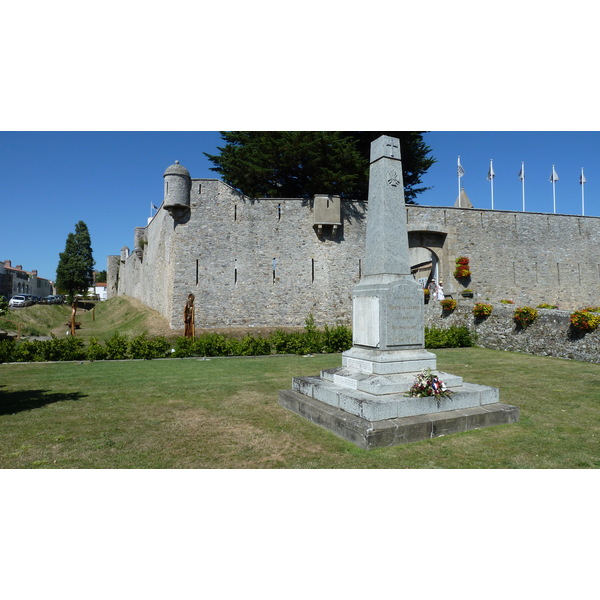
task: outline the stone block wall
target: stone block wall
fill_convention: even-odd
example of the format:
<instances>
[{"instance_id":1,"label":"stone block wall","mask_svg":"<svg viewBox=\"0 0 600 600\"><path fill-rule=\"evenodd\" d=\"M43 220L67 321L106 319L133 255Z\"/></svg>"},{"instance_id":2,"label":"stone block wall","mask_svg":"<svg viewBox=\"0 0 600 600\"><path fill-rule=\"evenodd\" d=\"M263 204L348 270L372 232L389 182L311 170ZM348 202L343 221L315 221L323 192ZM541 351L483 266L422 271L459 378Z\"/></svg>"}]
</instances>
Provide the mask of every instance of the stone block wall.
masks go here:
<instances>
[{"instance_id":1,"label":"stone block wall","mask_svg":"<svg viewBox=\"0 0 600 600\"><path fill-rule=\"evenodd\" d=\"M485 318L477 318L471 313L475 302L459 299L457 309L449 314L443 312L439 302L432 302L425 306L425 325L446 328L453 326L465 326L477 334L477 345L486 348L524 353L590 362L600 363L600 330L582 334L570 327L570 311L538 309L538 317L535 322L525 329L518 328L512 319L516 305L493 304L492 314Z\"/></svg>"},{"instance_id":2,"label":"stone block wall","mask_svg":"<svg viewBox=\"0 0 600 600\"><path fill-rule=\"evenodd\" d=\"M548 214L415 206L408 209L409 230L427 229L431 223L448 234L441 258L445 293L456 295L466 287L473 289L480 301L510 299L523 305L552 304L569 310L597 303L600 290L600 218ZM469 256L472 275L469 281L457 281L452 275L458 256Z\"/></svg>"},{"instance_id":3,"label":"stone block wall","mask_svg":"<svg viewBox=\"0 0 600 600\"><path fill-rule=\"evenodd\" d=\"M301 326L310 313L318 324L341 322L348 323L351 318L351 288L358 281L364 242L364 203L352 203L346 209L343 224L334 231L332 226L324 226L320 236L313 224L312 201L297 199L248 199L217 180L192 180L191 219L179 227L186 234L178 237L175 271L174 305L183 308L188 292L196 296L196 326ZM182 316L175 310L172 321L175 327L182 326Z\"/></svg>"},{"instance_id":4,"label":"stone block wall","mask_svg":"<svg viewBox=\"0 0 600 600\"><path fill-rule=\"evenodd\" d=\"M162 207L147 226L132 232L132 247L145 240L141 254L133 252L117 269L109 262L109 293L131 295L163 314L174 328L183 328L183 309L189 292L195 294L197 327L302 326L310 313L318 324L352 323L352 287L359 281L364 257L366 202L341 201L341 226L323 225L321 233L315 225L312 200L294 199L249 199L215 178L191 180L190 212L183 218L174 218ZM446 293L457 297L466 286L475 291L475 300L497 302L502 299L512 299L519 305L555 304L566 311L597 304L600 293L600 218L413 205L405 208L410 247L426 247L436 254ZM457 281L452 275L456 257L469 256L472 275L469 281Z\"/></svg>"}]
</instances>

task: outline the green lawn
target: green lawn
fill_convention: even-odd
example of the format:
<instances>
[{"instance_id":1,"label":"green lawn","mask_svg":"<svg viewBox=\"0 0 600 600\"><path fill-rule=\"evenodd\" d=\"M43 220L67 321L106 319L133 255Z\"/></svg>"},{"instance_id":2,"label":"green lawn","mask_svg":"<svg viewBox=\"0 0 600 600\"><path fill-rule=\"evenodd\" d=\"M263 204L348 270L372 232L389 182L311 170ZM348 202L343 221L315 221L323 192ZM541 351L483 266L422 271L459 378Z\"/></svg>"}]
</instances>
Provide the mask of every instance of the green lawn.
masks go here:
<instances>
[{"instance_id":1,"label":"green lawn","mask_svg":"<svg viewBox=\"0 0 600 600\"><path fill-rule=\"evenodd\" d=\"M500 401L521 407L520 422L401 446L365 451L279 406L277 390L290 388L292 376L318 374L320 370L341 364L340 355L135 361L39 364L0 364L0 468L317 468L322 469L423 468L595 468L600 466L600 410L600 365L475 348L436 350L439 369L462 376L466 381L500 387Z\"/></svg>"}]
</instances>

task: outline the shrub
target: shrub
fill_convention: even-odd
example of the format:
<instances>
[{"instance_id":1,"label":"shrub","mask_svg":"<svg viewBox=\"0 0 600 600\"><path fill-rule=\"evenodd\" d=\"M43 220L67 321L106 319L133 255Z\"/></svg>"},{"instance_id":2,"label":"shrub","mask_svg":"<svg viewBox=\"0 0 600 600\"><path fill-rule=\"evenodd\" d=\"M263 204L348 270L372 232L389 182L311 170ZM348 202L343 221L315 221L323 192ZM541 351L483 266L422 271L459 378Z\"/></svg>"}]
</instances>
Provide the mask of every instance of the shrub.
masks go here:
<instances>
[{"instance_id":1,"label":"shrub","mask_svg":"<svg viewBox=\"0 0 600 600\"><path fill-rule=\"evenodd\" d=\"M536 320L538 316L538 312L535 308L529 307L516 308L513 314L513 318L516 324L521 328L525 328L529 326Z\"/></svg>"},{"instance_id":2,"label":"shrub","mask_svg":"<svg viewBox=\"0 0 600 600\"><path fill-rule=\"evenodd\" d=\"M0 342L0 363L13 362L16 348L15 342L11 339L2 339Z\"/></svg>"},{"instance_id":3,"label":"shrub","mask_svg":"<svg viewBox=\"0 0 600 600\"><path fill-rule=\"evenodd\" d=\"M466 326L452 326L446 329L433 326L431 327L425 327L425 348L444 348L467 347L473 346L477 336L469 330Z\"/></svg>"},{"instance_id":4,"label":"shrub","mask_svg":"<svg viewBox=\"0 0 600 600\"><path fill-rule=\"evenodd\" d=\"M234 346L234 340L228 339L225 335L217 333L207 333L200 336L194 340L193 351L193 356L204 356L208 357L227 356L235 354L233 346Z\"/></svg>"},{"instance_id":5,"label":"shrub","mask_svg":"<svg viewBox=\"0 0 600 600\"><path fill-rule=\"evenodd\" d=\"M472 310L473 314L477 317L485 317L489 316L492 312L492 305L484 303L476 303Z\"/></svg>"},{"instance_id":6,"label":"shrub","mask_svg":"<svg viewBox=\"0 0 600 600\"><path fill-rule=\"evenodd\" d=\"M542 304L537 305L537 308L548 309L557 309L558 307L558 306L545 303L540 303Z\"/></svg>"},{"instance_id":7,"label":"shrub","mask_svg":"<svg viewBox=\"0 0 600 600\"><path fill-rule=\"evenodd\" d=\"M351 329L345 326L341 325L331 328L325 325L323 335L322 352L329 353L344 352L352 347L352 333Z\"/></svg>"},{"instance_id":8,"label":"shrub","mask_svg":"<svg viewBox=\"0 0 600 600\"><path fill-rule=\"evenodd\" d=\"M447 312L451 312L455 310L457 305L457 301L453 299L445 299L440 301L443 311Z\"/></svg>"},{"instance_id":9,"label":"shrub","mask_svg":"<svg viewBox=\"0 0 600 600\"><path fill-rule=\"evenodd\" d=\"M583 310L587 312L600 312L600 307L587 307L583 309Z\"/></svg>"},{"instance_id":10,"label":"shrub","mask_svg":"<svg viewBox=\"0 0 600 600\"><path fill-rule=\"evenodd\" d=\"M108 354L107 350L102 346L96 338L90 338L89 343L87 349L87 358L92 361L99 360L105 360Z\"/></svg>"},{"instance_id":11,"label":"shrub","mask_svg":"<svg viewBox=\"0 0 600 600\"><path fill-rule=\"evenodd\" d=\"M129 356L134 359L143 359L164 358L170 350L170 343L163 337L148 338L146 333L144 333L130 341L128 346Z\"/></svg>"},{"instance_id":12,"label":"shrub","mask_svg":"<svg viewBox=\"0 0 600 600\"><path fill-rule=\"evenodd\" d=\"M8 302L4 296L0 295L0 316L7 314L9 310L9 306Z\"/></svg>"},{"instance_id":13,"label":"shrub","mask_svg":"<svg viewBox=\"0 0 600 600\"><path fill-rule=\"evenodd\" d=\"M107 354L106 358L109 360L123 360L129 358L128 353L128 349L129 345L127 339L116 332L111 338L106 341L105 345Z\"/></svg>"},{"instance_id":14,"label":"shrub","mask_svg":"<svg viewBox=\"0 0 600 600\"><path fill-rule=\"evenodd\" d=\"M239 341L237 350L235 354L242 356L262 356L271 354L271 344L268 339L261 337L255 337L252 335L248 334Z\"/></svg>"},{"instance_id":15,"label":"shrub","mask_svg":"<svg viewBox=\"0 0 600 600\"><path fill-rule=\"evenodd\" d=\"M514 301L510 299L503 299L499 301L501 302L499 303L506 304L514 304Z\"/></svg>"},{"instance_id":16,"label":"shrub","mask_svg":"<svg viewBox=\"0 0 600 600\"><path fill-rule=\"evenodd\" d=\"M37 360L50 361L70 361L83 360L87 359L87 353L82 339L71 336L59 339L52 335L52 339L46 341L40 342L37 351Z\"/></svg>"},{"instance_id":17,"label":"shrub","mask_svg":"<svg viewBox=\"0 0 600 600\"><path fill-rule=\"evenodd\" d=\"M27 340L18 344L14 356L14 360L20 362L35 362L44 360L41 355L40 340L35 340L31 341Z\"/></svg>"},{"instance_id":18,"label":"shrub","mask_svg":"<svg viewBox=\"0 0 600 600\"><path fill-rule=\"evenodd\" d=\"M194 356L195 344L196 339L185 337L180 337L176 339L174 352L172 354L173 357L181 358Z\"/></svg>"},{"instance_id":19,"label":"shrub","mask_svg":"<svg viewBox=\"0 0 600 600\"><path fill-rule=\"evenodd\" d=\"M570 316L570 322L571 326L581 331L587 332L588 331L592 331L596 329L600 323L600 316L593 314L586 309L573 312Z\"/></svg>"}]
</instances>

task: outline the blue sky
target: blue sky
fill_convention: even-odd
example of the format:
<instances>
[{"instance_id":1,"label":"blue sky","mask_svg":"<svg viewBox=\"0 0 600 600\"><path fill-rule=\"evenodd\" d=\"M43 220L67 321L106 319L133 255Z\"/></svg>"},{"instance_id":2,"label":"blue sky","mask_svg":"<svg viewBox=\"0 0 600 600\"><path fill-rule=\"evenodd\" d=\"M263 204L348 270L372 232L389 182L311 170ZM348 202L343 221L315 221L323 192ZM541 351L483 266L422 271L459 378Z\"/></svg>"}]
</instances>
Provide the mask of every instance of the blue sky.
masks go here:
<instances>
[{"instance_id":1,"label":"blue sky","mask_svg":"<svg viewBox=\"0 0 600 600\"><path fill-rule=\"evenodd\" d=\"M0 260L8 259L27 270L38 269L39 275L54 280L59 253L63 251L66 238L79 220L84 220L90 231L97 270L106 269L106 255L118 253L123 245L132 246L134 227L146 225L151 202L158 206L162 200L164 170L176 160L188 168L193 178L217 177L203 152L217 153L222 141L218 132L74 132L22 132L0 131L0 212L9 219L0 236ZM475 208L491 209L491 190L487 175L491 158L494 170L494 209L522 211L522 186L518 176L522 160L525 164L525 207L530 212L553 212L553 190L549 179L553 164L559 177L555 190L557 213L581 214L580 168L585 167L585 215L600 216L600 132L470 132L430 131L423 136L437 161L423 178L423 185L433 188L419 196L419 204L452 207L458 194L457 159L459 154L464 172L461 182Z\"/></svg>"}]
</instances>

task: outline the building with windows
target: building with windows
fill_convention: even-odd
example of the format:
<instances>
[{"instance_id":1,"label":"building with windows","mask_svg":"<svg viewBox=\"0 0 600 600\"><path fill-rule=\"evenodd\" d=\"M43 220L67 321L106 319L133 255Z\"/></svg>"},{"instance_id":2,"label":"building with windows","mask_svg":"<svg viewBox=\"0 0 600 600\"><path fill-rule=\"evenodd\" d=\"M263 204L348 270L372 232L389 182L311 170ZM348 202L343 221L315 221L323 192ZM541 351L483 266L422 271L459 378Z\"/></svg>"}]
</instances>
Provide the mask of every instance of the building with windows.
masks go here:
<instances>
[{"instance_id":1,"label":"building with windows","mask_svg":"<svg viewBox=\"0 0 600 600\"><path fill-rule=\"evenodd\" d=\"M52 281L38 276L37 270L25 271L21 265L12 266L11 260L4 260L0 265L0 295L9 299L13 296L19 294L27 294L41 298L54 293L54 286Z\"/></svg>"}]
</instances>

